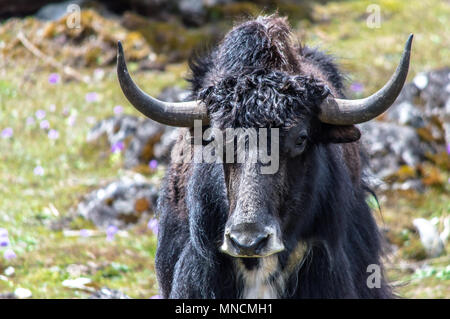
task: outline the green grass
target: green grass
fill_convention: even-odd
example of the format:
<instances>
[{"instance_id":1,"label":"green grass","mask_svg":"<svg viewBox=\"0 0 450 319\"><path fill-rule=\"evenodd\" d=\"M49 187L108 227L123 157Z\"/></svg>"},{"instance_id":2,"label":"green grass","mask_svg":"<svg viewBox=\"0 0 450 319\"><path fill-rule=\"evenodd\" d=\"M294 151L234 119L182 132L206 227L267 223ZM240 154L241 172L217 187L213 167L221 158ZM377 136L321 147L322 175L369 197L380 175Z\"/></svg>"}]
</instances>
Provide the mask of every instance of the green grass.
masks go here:
<instances>
[{"instance_id":1,"label":"green grass","mask_svg":"<svg viewBox=\"0 0 450 319\"><path fill-rule=\"evenodd\" d=\"M15 274L8 282L0 281L0 292L22 287L30 289L34 297L57 298L83 297L80 292L62 287L61 282L69 277L65 268L71 264L86 264L89 260L105 267L115 262L125 265L130 269L110 277L102 275L102 270L94 271L90 276L96 285L119 289L133 297L148 297L157 293L157 288L153 265L156 239L144 225L138 225L129 230L129 238L118 238L113 242L107 242L105 237L76 239L64 237L61 232L50 231L49 223L69 214L69 209L75 205L84 193L108 180L112 180L123 174L120 161L111 161L109 154L102 156L100 152L86 144L86 136L93 123L113 114L114 105L122 104L127 114L137 114L128 104L120 91L113 69L109 69L104 80L89 86L75 82L53 85L48 83L47 78L51 71L30 72L30 69L7 69L7 80L0 81L1 93L0 128L13 127L13 138L0 140L1 157L0 166L0 227L8 229L12 246L19 258L8 262L0 256L0 274L9 264L15 268ZM176 65L169 68L169 73L136 74L136 79L146 90L155 94L167 85L179 84L185 65ZM35 117L36 110L44 110L51 129L57 130L61 136L56 140L49 139L46 131L39 128L39 121L32 125L26 125L27 116ZM89 92L97 92L101 99L97 102L87 103L84 96ZM68 123L68 115L63 115L65 110L77 115L75 124L71 127ZM44 176L36 176L33 171L39 164L44 170ZM61 216L54 216L49 208L52 204ZM51 104L55 104L55 111L51 111ZM91 226L86 222L86 229Z\"/></svg>"},{"instance_id":2,"label":"green grass","mask_svg":"<svg viewBox=\"0 0 450 319\"><path fill-rule=\"evenodd\" d=\"M71 278L67 266L75 264L87 265L88 270L82 276L92 278L94 288L104 286L121 290L132 297L147 298L158 293L153 263L156 244L155 236L146 228L145 221L127 230L128 237L117 236L113 242L108 242L104 236L85 238L65 237L62 232L50 230L49 224L68 214L70 210L86 192L122 175L121 160L112 160L107 151L103 153L86 143L86 135L95 122L113 114L114 105L123 105L127 114L138 114L126 101L118 85L114 68L105 68L105 79L88 85L71 81L65 81L56 85L48 84L49 73L61 71L49 69L34 57L0 64L0 130L9 126L15 131L11 139L0 139L0 227L8 229L12 247L18 255L16 259L6 260L0 255L0 274L9 266L15 267L15 274L6 280L0 280L0 292L14 291L18 287L29 288L35 298L85 298L89 293L62 287L62 281ZM394 69L408 34L415 32L410 80L414 74L448 64L450 60L450 7L446 1L414 1L381 1L382 25L380 29L368 29L365 23L366 7L374 1L344 1L317 6L314 15L317 21L314 25L303 20L294 28L304 42L322 47L335 55L350 75L351 80L364 83L366 93L370 93L384 83ZM449 298L449 277L438 276L450 262L448 256L422 261L404 258L402 252L387 265L390 279L400 283L411 282L397 289L403 297ZM412 229L412 218L449 215L450 205L448 184L445 190L432 189L423 194L394 193L382 203L384 222L396 236L407 230L418 240ZM167 85L187 85L182 79L186 71L186 64L169 66L165 72L133 73L134 79L149 93L156 94ZM51 128L59 131L59 140L50 140L38 121L33 125L26 125L27 118L34 115L37 110L45 110ZM400 261L416 265L427 262L435 271L428 274L414 273L399 267ZM86 102L85 95L90 92L99 93L100 101L92 103ZM82 220L71 223L73 228L91 228L90 224ZM39 164L44 170L44 176L36 176L33 171ZM69 126L67 112L76 116L75 125ZM91 69L80 69L83 74L93 73ZM59 212L55 215L52 205Z\"/></svg>"},{"instance_id":3,"label":"green grass","mask_svg":"<svg viewBox=\"0 0 450 319\"><path fill-rule=\"evenodd\" d=\"M317 22L313 24L307 21L299 21L296 30L301 40L309 45L317 46L333 54L350 77L351 81L362 82L365 88L364 94L371 93L382 86L389 78L399 61L405 43L410 33L414 34L411 58L411 65L408 79L411 80L417 73L448 65L450 58L450 4L446 1L435 0L423 1L401 1L385 0L381 1L361 0L359 1L348 1L330 2L323 6L317 6L314 15ZM371 12L367 12L368 5L379 5L381 18L380 28L370 28L367 24L367 19Z\"/></svg>"}]
</instances>

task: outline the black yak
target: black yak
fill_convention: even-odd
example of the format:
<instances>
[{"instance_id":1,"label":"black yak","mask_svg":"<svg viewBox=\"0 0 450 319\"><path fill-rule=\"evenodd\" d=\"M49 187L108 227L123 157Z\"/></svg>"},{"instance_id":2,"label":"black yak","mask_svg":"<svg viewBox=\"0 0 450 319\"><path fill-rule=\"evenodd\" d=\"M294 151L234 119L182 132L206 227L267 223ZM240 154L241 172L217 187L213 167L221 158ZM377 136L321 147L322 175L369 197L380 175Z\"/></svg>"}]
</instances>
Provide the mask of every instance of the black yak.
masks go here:
<instances>
[{"instance_id":1,"label":"black yak","mask_svg":"<svg viewBox=\"0 0 450 319\"><path fill-rule=\"evenodd\" d=\"M145 115L161 123L184 128L172 151L172 161L168 168L159 199L158 210L160 222L156 260L157 275L162 296L166 298L390 298L393 293L383 274L381 262L382 248L380 234L366 199L369 189L363 178L364 158L359 142L360 132L355 125L374 118L386 110L398 96L408 72L412 35L408 39L400 64L391 79L382 89L365 99L345 100L343 77L332 58L317 50L296 44L285 18L272 15L259 17L235 26L217 47L208 53L193 59L190 64L193 101L181 103L166 103L147 95L136 86L128 73L120 42L118 56L118 76L122 90L130 102ZM217 133L232 128L273 128L279 129L276 144L279 154L276 172L269 174L260 172L266 165L260 161L226 161L210 163L193 161L191 144L205 148L205 140L195 143L194 120L202 120L203 130L214 128ZM223 152L234 160L236 148L232 146ZM218 137L214 134L207 142L213 142ZM275 135L258 138L273 140ZM224 143L234 143L234 137Z\"/></svg>"}]
</instances>

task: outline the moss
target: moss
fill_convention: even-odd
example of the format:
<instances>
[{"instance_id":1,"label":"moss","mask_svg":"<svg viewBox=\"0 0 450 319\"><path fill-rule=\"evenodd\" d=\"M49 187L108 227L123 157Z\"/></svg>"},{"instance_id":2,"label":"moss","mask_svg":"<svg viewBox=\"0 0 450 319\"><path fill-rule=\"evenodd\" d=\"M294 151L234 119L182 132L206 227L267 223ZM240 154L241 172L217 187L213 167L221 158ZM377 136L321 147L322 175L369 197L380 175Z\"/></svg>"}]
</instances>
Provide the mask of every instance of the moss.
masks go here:
<instances>
[{"instance_id":1,"label":"moss","mask_svg":"<svg viewBox=\"0 0 450 319\"><path fill-rule=\"evenodd\" d=\"M214 37L213 30L207 27L192 29L187 29L177 20L165 22L149 20L133 13L127 12L124 16L123 20L126 27L137 32L142 35L155 51L158 54L163 56L159 58L163 60L165 56L166 62L171 62L184 60L188 58L194 49L202 45L211 41Z\"/></svg>"},{"instance_id":2,"label":"moss","mask_svg":"<svg viewBox=\"0 0 450 319\"><path fill-rule=\"evenodd\" d=\"M402 253L403 258L415 260L423 260L427 258L427 255L425 249L424 249L422 244L419 239L415 237L411 239L406 241L403 246Z\"/></svg>"}]
</instances>

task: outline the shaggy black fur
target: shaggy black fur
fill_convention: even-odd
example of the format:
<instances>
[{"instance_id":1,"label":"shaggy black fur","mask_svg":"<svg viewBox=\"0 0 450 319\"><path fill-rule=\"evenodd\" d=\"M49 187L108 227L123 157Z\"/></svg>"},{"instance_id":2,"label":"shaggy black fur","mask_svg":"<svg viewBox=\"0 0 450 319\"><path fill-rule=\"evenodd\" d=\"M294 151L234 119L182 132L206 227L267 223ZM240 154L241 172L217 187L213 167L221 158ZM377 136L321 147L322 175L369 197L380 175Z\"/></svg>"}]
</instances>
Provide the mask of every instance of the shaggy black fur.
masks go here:
<instances>
[{"instance_id":1,"label":"shaggy black fur","mask_svg":"<svg viewBox=\"0 0 450 319\"><path fill-rule=\"evenodd\" d=\"M279 296L283 298L387 298L392 296L390 287L382 277L380 288L369 289L367 285L367 267L371 264L380 265L381 245L377 227L365 199L366 193L360 172L359 144L353 142L359 138L359 131L353 127L335 127L320 123L317 118L319 104L330 92L343 98L342 76L331 58L319 51L293 46L285 19L275 16L269 16L246 22L234 28L217 48L205 57L191 61L193 95L205 102L212 120L211 125L221 128L232 127L289 127L299 122L308 124L315 137L304 154L287 162L287 188L280 198L278 215L281 221L282 234L286 250L277 254L280 268L270 276L274 284L286 269L289 257L299 242L306 242L309 250L302 260L298 260L284 287L279 287ZM242 274L236 271L234 258L220 252L219 248L229 213L229 207L223 166L216 164L180 164L172 163L169 167L159 200L160 226L156 264L158 279L163 297L180 298L238 298L243 288ZM244 262L248 270L258 267L259 259L249 259ZM352 142L345 144L333 144L336 142Z\"/></svg>"}]
</instances>

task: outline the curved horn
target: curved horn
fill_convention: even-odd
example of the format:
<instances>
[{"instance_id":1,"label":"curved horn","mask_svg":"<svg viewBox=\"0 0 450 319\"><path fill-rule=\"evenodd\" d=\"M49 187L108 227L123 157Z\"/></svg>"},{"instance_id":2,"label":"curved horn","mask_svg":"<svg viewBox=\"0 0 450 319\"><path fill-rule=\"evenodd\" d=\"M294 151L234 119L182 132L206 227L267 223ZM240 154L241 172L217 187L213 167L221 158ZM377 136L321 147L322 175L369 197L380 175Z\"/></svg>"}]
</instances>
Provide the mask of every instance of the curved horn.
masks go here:
<instances>
[{"instance_id":1,"label":"curved horn","mask_svg":"<svg viewBox=\"0 0 450 319\"><path fill-rule=\"evenodd\" d=\"M347 125L356 124L368 121L376 117L388 109L393 103L399 94L405 82L408 73L412 40L414 34L410 34L405 46L400 62L395 72L388 82L378 91L372 95L366 98L353 100L328 98L320 105L321 112L318 117L322 122L337 125Z\"/></svg>"},{"instance_id":2,"label":"curved horn","mask_svg":"<svg viewBox=\"0 0 450 319\"><path fill-rule=\"evenodd\" d=\"M184 127L192 127L194 123L194 120L202 120L206 125L209 121L206 108L203 103L196 101L182 102L174 103L164 102L150 96L141 90L134 82L130 76L127 68L124 56L123 49L121 42L118 42L117 69L118 78L121 88L124 94L133 106L142 113L151 119L166 125Z\"/></svg>"}]
</instances>

